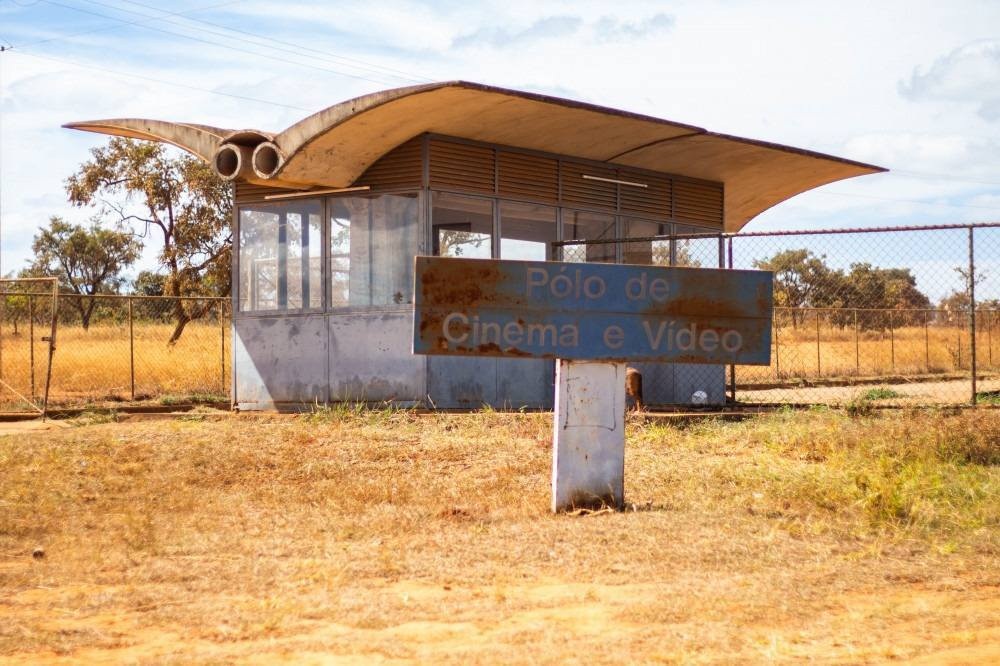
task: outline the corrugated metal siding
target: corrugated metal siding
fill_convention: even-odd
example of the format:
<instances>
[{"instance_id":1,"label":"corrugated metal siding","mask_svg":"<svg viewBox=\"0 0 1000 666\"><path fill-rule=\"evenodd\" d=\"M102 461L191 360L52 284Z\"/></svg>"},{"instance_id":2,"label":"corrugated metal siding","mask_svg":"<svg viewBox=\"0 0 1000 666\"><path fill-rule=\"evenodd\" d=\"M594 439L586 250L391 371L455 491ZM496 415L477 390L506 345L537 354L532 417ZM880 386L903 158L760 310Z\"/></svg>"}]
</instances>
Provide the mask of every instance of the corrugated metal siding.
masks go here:
<instances>
[{"instance_id":1,"label":"corrugated metal siding","mask_svg":"<svg viewBox=\"0 0 1000 666\"><path fill-rule=\"evenodd\" d=\"M705 224L719 226L723 225L723 190L721 184L695 182L684 180L674 180L674 197L675 217L680 221L688 221L700 224Z\"/></svg>"},{"instance_id":2,"label":"corrugated metal siding","mask_svg":"<svg viewBox=\"0 0 1000 666\"><path fill-rule=\"evenodd\" d=\"M501 150L498 154L498 183L500 195L518 198L538 199L556 202L559 196L559 176L558 163L556 159Z\"/></svg>"},{"instance_id":3,"label":"corrugated metal siding","mask_svg":"<svg viewBox=\"0 0 1000 666\"><path fill-rule=\"evenodd\" d=\"M617 179L617 174L615 170L566 161L562 161L560 170L562 203L569 205L574 204L611 210L615 210L617 205L617 185L613 183L584 179L584 175L610 179Z\"/></svg>"},{"instance_id":4,"label":"corrugated metal siding","mask_svg":"<svg viewBox=\"0 0 1000 666\"><path fill-rule=\"evenodd\" d=\"M452 189L492 194L495 190L495 149L488 147L432 139L429 148L429 172L431 188Z\"/></svg>"},{"instance_id":5,"label":"corrugated metal siding","mask_svg":"<svg viewBox=\"0 0 1000 666\"><path fill-rule=\"evenodd\" d=\"M422 162L422 139L418 137L406 142L386 154L369 167L361 177L356 181L355 185L368 185L375 191L392 189L411 188L419 188L421 184Z\"/></svg>"},{"instance_id":6,"label":"corrugated metal siding","mask_svg":"<svg viewBox=\"0 0 1000 666\"><path fill-rule=\"evenodd\" d=\"M671 209L672 197L672 179L666 176L656 176L651 174L619 169L618 179L625 181L645 184L646 188L627 185L620 185L620 210L625 213L638 213L645 217L651 217L663 219L669 218Z\"/></svg>"},{"instance_id":7,"label":"corrugated metal siding","mask_svg":"<svg viewBox=\"0 0 1000 666\"><path fill-rule=\"evenodd\" d=\"M723 223L723 188L721 184L623 168L608 167L496 147L432 137L429 142L429 175L431 188L491 194L518 199L535 200L664 220L673 218L682 223L720 227ZM376 190L419 188L422 180L422 137L415 137L380 158L356 181L355 185L367 185ZM236 204L260 201L267 195L296 191L244 183L236 183ZM647 184L646 188L585 179L585 175Z\"/></svg>"}]
</instances>

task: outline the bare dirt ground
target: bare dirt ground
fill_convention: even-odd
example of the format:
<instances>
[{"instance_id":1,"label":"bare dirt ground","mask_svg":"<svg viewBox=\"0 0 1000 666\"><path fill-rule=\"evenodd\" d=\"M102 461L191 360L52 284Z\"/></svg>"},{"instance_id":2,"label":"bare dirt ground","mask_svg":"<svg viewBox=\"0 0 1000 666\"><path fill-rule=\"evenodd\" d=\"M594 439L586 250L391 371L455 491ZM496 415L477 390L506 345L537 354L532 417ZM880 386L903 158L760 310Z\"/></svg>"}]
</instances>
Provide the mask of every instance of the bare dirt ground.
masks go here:
<instances>
[{"instance_id":1,"label":"bare dirt ground","mask_svg":"<svg viewBox=\"0 0 1000 666\"><path fill-rule=\"evenodd\" d=\"M283 420L182 421L97 424L0 438L0 662L14 664L110 663L722 663L777 662L982 664L1000 662L1000 414L985 411L955 416L921 413L855 418L827 412L774 415L742 423L703 423L682 428L637 422L630 426L626 467L628 512L548 515L550 415L458 415L340 412Z\"/></svg>"},{"instance_id":2,"label":"bare dirt ground","mask_svg":"<svg viewBox=\"0 0 1000 666\"><path fill-rule=\"evenodd\" d=\"M912 405L960 404L969 402L971 397L970 379L952 381L899 383L886 383L881 385L796 387L761 390L738 390L739 401L754 403L776 403L787 402L832 405L841 405L856 401L873 389L882 386L890 389L897 395L876 402L887 404ZM977 392L984 393L1000 392L1000 379L988 379L977 382Z\"/></svg>"}]
</instances>

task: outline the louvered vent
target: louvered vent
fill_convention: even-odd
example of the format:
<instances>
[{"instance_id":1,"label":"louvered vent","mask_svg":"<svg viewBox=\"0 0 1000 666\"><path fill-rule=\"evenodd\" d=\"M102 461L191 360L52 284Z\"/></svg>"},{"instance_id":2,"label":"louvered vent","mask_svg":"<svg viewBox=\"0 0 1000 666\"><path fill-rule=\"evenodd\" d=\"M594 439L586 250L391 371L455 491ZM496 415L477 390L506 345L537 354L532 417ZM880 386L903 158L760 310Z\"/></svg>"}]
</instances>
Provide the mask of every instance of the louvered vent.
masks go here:
<instances>
[{"instance_id":1,"label":"louvered vent","mask_svg":"<svg viewBox=\"0 0 1000 666\"><path fill-rule=\"evenodd\" d=\"M674 180L674 209L676 219L717 226L723 226L723 190L720 184L694 182L683 180Z\"/></svg>"},{"instance_id":2,"label":"louvered vent","mask_svg":"<svg viewBox=\"0 0 1000 666\"><path fill-rule=\"evenodd\" d=\"M421 184L422 164L422 139L418 137L402 144L384 155L368 168L362 176L356 181L355 185L368 185L374 190L381 190L405 188L419 188Z\"/></svg>"},{"instance_id":3,"label":"louvered vent","mask_svg":"<svg viewBox=\"0 0 1000 666\"><path fill-rule=\"evenodd\" d=\"M646 217L669 218L671 209L672 185L669 177L619 170L618 178L624 181L646 184L645 188L622 184L620 188L620 208L622 212L640 214Z\"/></svg>"},{"instance_id":4,"label":"louvered vent","mask_svg":"<svg viewBox=\"0 0 1000 666\"><path fill-rule=\"evenodd\" d=\"M431 140L430 145L429 161L430 183L431 188L454 189L485 193L494 193L494 148L437 140Z\"/></svg>"},{"instance_id":5,"label":"louvered vent","mask_svg":"<svg viewBox=\"0 0 1000 666\"><path fill-rule=\"evenodd\" d=\"M271 187L244 182L237 181L235 185L235 203L238 204L263 201L267 195L297 192L298 190Z\"/></svg>"},{"instance_id":6,"label":"louvered vent","mask_svg":"<svg viewBox=\"0 0 1000 666\"><path fill-rule=\"evenodd\" d=\"M617 185L613 182L585 179L584 175L614 180L618 177L614 170L563 161L560 168L562 201L566 204L573 204L614 210L617 202Z\"/></svg>"},{"instance_id":7,"label":"louvered vent","mask_svg":"<svg viewBox=\"0 0 1000 666\"><path fill-rule=\"evenodd\" d=\"M501 150L498 155L499 185L499 195L504 196L557 201L559 192L558 173L558 162L554 159Z\"/></svg>"}]
</instances>

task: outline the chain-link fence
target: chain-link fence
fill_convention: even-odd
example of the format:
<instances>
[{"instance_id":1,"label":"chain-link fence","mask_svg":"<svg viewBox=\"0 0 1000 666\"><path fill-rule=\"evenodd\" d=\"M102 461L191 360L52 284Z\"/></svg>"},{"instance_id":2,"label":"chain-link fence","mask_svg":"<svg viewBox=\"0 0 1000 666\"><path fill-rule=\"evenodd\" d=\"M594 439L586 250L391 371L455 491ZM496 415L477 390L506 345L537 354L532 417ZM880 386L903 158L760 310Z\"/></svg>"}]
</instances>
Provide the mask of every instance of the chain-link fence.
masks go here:
<instances>
[{"instance_id":1,"label":"chain-link fence","mask_svg":"<svg viewBox=\"0 0 1000 666\"><path fill-rule=\"evenodd\" d=\"M49 407L74 407L128 402L227 402L230 385L230 300L225 298L172 297L59 294L55 329L57 337L49 389ZM17 378L18 386L26 386L27 395L37 395L38 377L46 368L38 351L51 335L45 325L49 305L40 294L9 290L0 297L0 365L7 377ZM11 400L4 401L0 393L0 411L13 409Z\"/></svg>"},{"instance_id":2,"label":"chain-link fence","mask_svg":"<svg viewBox=\"0 0 1000 666\"><path fill-rule=\"evenodd\" d=\"M858 402L901 405L959 403L1000 404L1000 223L970 225L944 225L921 227L724 234L690 234L595 241L575 240L556 243L564 261L585 261L599 255L627 263L766 270L775 272L775 308L770 367L738 366L727 371L727 391L730 401L748 403L850 404Z\"/></svg>"},{"instance_id":3,"label":"chain-link fence","mask_svg":"<svg viewBox=\"0 0 1000 666\"><path fill-rule=\"evenodd\" d=\"M0 279L0 412L32 412L44 414L46 410L58 304L58 287L55 279L47 278Z\"/></svg>"}]
</instances>

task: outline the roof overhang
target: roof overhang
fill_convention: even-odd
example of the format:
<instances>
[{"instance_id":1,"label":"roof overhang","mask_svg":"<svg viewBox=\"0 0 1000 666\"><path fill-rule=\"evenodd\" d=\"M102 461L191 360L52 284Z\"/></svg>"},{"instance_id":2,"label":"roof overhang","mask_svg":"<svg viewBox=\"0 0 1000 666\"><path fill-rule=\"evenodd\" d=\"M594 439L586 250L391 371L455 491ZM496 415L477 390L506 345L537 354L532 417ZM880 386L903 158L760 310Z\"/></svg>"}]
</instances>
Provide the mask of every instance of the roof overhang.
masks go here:
<instances>
[{"instance_id":1,"label":"roof overhang","mask_svg":"<svg viewBox=\"0 0 1000 666\"><path fill-rule=\"evenodd\" d=\"M763 211L799 193L841 179L885 171L880 167L781 145L711 132L699 127L575 101L460 81L393 89L359 97L324 109L275 134L141 119L120 119L68 123L65 127L108 134L168 142L211 162L224 177L280 187L307 189L311 187L338 188L351 186L379 157L413 137L428 132L721 182L725 189L724 230L734 233Z\"/></svg>"}]
</instances>

